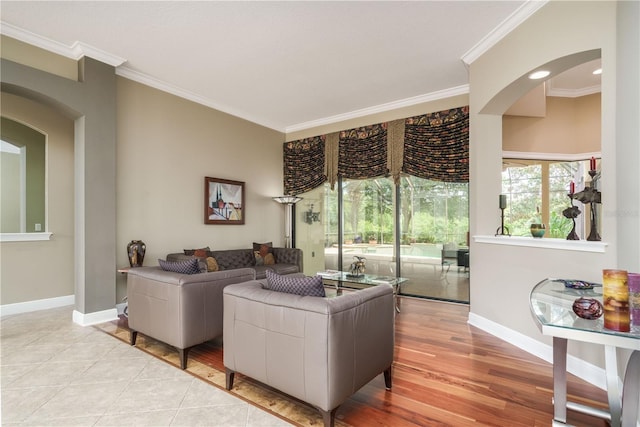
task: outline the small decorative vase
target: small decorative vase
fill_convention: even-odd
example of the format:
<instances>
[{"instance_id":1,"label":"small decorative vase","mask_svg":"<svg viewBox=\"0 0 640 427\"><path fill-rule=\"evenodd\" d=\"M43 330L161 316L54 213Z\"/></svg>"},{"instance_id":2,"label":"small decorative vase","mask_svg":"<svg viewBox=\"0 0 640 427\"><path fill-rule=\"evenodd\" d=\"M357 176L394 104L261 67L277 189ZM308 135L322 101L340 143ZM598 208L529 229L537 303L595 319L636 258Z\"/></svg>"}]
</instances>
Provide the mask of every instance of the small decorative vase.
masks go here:
<instances>
[{"instance_id":1,"label":"small decorative vase","mask_svg":"<svg viewBox=\"0 0 640 427\"><path fill-rule=\"evenodd\" d=\"M536 238L541 238L544 236L546 228L544 224L540 223L532 223L530 226L530 231L533 237Z\"/></svg>"},{"instance_id":2,"label":"small decorative vase","mask_svg":"<svg viewBox=\"0 0 640 427\"><path fill-rule=\"evenodd\" d=\"M604 319L604 327L607 329L622 332L630 332L630 314L629 299L628 272L625 270L609 269L603 269L603 297Z\"/></svg>"},{"instance_id":3,"label":"small decorative vase","mask_svg":"<svg viewBox=\"0 0 640 427\"><path fill-rule=\"evenodd\" d=\"M131 267L141 267L143 264L144 257L146 249L146 245L143 241L139 240L133 240L127 244L127 251L129 262Z\"/></svg>"}]
</instances>

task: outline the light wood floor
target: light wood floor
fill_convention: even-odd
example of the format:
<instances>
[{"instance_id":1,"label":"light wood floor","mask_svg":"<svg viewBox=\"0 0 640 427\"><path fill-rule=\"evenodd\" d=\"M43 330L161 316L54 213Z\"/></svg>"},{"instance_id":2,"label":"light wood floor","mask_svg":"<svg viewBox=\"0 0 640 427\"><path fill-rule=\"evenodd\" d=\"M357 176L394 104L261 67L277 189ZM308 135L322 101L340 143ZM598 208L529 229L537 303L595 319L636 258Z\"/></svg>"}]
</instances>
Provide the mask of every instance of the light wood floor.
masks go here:
<instances>
[{"instance_id":1,"label":"light wood floor","mask_svg":"<svg viewBox=\"0 0 640 427\"><path fill-rule=\"evenodd\" d=\"M382 375L372 381L354 395L337 410L337 419L354 426L510 426L551 426L553 410L552 400L552 366L545 362L501 340L467 324L469 306L465 305L406 298L400 298L401 313L396 316L395 360L393 370L393 386L391 391L385 391ZM606 393L598 388L569 375L568 390L570 400L606 409ZM221 347L198 346L189 355L223 371ZM607 426L603 420L569 411L568 422L578 426Z\"/></svg>"}]
</instances>

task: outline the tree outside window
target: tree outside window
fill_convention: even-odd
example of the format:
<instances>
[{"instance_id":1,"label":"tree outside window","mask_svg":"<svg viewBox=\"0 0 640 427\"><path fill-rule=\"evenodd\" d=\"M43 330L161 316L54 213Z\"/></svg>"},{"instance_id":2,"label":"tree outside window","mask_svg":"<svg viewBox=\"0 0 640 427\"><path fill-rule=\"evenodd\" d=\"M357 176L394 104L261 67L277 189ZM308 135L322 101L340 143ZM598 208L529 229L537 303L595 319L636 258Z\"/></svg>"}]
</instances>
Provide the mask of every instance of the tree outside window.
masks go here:
<instances>
[{"instance_id":1,"label":"tree outside window","mask_svg":"<svg viewBox=\"0 0 640 427\"><path fill-rule=\"evenodd\" d=\"M571 220L563 216L563 210L570 206L571 200L567 197L570 181L581 182L585 167L585 161L564 161L504 159L502 177L502 193L507 195L508 202L505 211L505 223L512 235L521 236L530 236L530 223L545 223L547 230L544 237L557 238L566 238L572 227ZM576 227L580 236L584 236L584 220L585 208L580 202L574 201L582 213L576 220Z\"/></svg>"}]
</instances>

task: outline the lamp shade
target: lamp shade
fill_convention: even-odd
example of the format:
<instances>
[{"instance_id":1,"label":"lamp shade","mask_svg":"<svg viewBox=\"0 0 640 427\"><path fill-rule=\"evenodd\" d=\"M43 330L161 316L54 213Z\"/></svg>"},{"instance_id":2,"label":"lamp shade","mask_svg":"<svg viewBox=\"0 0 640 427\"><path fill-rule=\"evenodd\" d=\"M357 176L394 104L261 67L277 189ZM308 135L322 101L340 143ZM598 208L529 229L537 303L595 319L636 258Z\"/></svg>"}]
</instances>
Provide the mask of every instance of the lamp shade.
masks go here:
<instances>
[{"instance_id":1,"label":"lamp shade","mask_svg":"<svg viewBox=\"0 0 640 427\"><path fill-rule=\"evenodd\" d=\"M303 198L293 195L287 195L283 196L273 197L273 200L279 203L284 204L294 204L302 200Z\"/></svg>"}]
</instances>

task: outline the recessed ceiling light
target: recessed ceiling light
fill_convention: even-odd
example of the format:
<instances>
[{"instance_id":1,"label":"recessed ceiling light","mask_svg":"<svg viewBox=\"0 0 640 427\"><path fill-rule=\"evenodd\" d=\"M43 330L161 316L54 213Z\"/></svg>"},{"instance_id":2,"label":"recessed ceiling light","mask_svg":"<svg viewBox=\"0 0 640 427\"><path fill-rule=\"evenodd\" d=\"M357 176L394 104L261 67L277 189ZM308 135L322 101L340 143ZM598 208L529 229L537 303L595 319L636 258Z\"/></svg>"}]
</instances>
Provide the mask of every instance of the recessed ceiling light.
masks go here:
<instances>
[{"instance_id":1,"label":"recessed ceiling light","mask_svg":"<svg viewBox=\"0 0 640 427\"><path fill-rule=\"evenodd\" d=\"M603 74L602 73L602 69L600 68L595 70L592 73L592 74L597 75Z\"/></svg>"},{"instance_id":2,"label":"recessed ceiling light","mask_svg":"<svg viewBox=\"0 0 640 427\"><path fill-rule=\"evenodd\" d=\"M534 80L541 79L548 76L550 73L550 71L544 70L540 70L532 73L528 76L529 78Z\"/></svg>"}]
</instances>

